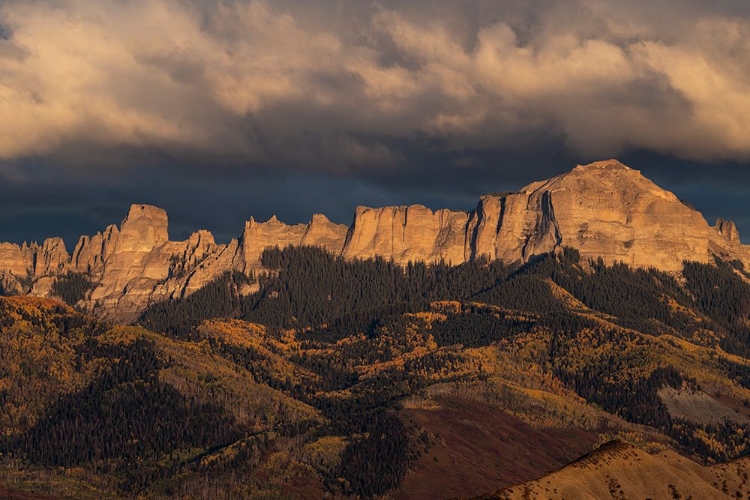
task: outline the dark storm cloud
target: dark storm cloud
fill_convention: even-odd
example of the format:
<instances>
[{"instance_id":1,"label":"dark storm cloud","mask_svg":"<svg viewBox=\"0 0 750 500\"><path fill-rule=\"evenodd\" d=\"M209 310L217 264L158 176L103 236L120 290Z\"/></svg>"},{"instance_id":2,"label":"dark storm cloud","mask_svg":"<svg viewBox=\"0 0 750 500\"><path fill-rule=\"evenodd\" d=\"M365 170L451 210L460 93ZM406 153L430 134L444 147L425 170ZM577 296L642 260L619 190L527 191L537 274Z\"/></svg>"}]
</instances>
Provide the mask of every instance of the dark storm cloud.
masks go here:
<instances>
[{"instance_id":1,"label":"dark storm cloud","mask_svg":"<svg viewBox=\"0 0 750 500\"><path fill-rule=\"evenodd\" d=\"M39 241L51 235L63 237L70 252L81 235L101 231L110 224L120 224L132 203L146 203L160 206L168 210L170 239L182 240L198 229L210 229L218 241L225 243L241 234L245 221L252 216L261 221L267 220L273 215L288 223L307 223L313 213L323 213L336 223L350 224L357 205L379 206L419 203L435 208L447 207L457 209L469 208L477 202L474 197L461 192L447 193L433 189L417 189L416 185L397 190L387 189L369 181L316 174L278 175L268 172L261 172L238 181L234 176L221 176L212 178L170 177L135 168L136 175L127 180L111 183L99 180L83 184L72 178L36 182L32 190L22 184L0 183L0 241ZM48 169L43 167L36 169L38 173Z\"/></svg>"},{"instance_id":2,"label":"dark storm cloud","mask_svg":"<svg viewBox=\"0 0 750 500\"><path fill-rule=\"evenodd\" d=\"M750 95L745 70L750 66L750 27L744 2L684 2L678 16L672 1L614 2L591 0L516 2L304 2L135 0L90 2L68 0L61 2L4 2L0 14L8 35L0 50L2 112L15 119L0 126L0 156L8 160L33 155L53 156L73 144L162 149L175 156L232 154L252 164L285 165L318 170L327 164L332 171L389 168L401 161L399 152L357 138L387 136L403 140L424 137L440 140L451 146L503 149L518 135L545 129L558 129L565 145L579 155L613 156L630 148L644 148L689 159L747 159L750 151ZM80 148L79 163L96 163ZM308 148L308 139L321 142L318 150Z\"/></svg>"},{"instance_id":3,"label":"dark storm cloud","mask_svg":"<svg viewBox=\"0 0 750 500\"><path fill-rule=\"evenodd\" d=\"M498 2L493 0L333 1L62 0L58 2L10 0L0 3L0 196L0 239L33 236L58 226L67 234L97 225L137 201L164 205L172 214L174 235L203 225L229 238L250 214L262 218L275 212L289 222L303 221L315 210L347 223L354 205L416 202L470 209L479 193L515 188L591 160L620 156L670 189L699 193L690 186L729 184L700 194L704 211L713 197L745 196L750 155L750 5L745 1L685 1L543 0ZM727 204L728 216L736 216L739 206Z\"/></svg>"}]
</instances>

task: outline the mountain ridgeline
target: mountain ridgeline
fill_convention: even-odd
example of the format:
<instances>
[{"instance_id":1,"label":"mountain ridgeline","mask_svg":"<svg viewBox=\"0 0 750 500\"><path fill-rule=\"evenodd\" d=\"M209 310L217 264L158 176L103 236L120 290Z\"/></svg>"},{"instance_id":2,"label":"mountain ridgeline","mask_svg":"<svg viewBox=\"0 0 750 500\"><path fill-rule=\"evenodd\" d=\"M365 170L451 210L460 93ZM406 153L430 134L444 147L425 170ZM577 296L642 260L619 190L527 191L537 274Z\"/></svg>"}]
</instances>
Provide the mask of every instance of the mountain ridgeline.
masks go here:
<instances>
[{"instance_id":1,"label":"mountain ridgeline","mask_svg":"<svg viewBox=\"0 0 750 500\"><path fill-rule=\"evenodd\" d=\"M423 207L359 208L349 229L316 215L309 225L288 226L276 220L247 223L242 237L220 246L203 230L183 242L168 241L166 215L158 208L135 204L122 225L80 240L71 256L59 240L23 246L1 245L0 321L0 495L15 498L296 498L375 498L442 499L494 493L490 498L690 498L750 498L750 260L733 223L723 220L711 228L696 211L629 168L613 161L592 164L511 194L484 197L473 212L430 211Z\"/></svg>"},{"instance_id":2,"label":"mountain ridgeline","mask_svg":"<svg viewBox=\"0 0 750 500\"><path fill-rule=\"evenodd\" d=\"M480 260L524 263L566 247L577 249L583 258L603 259L605 264L620 262L636 268L652 267L665 271L681 271L683 261L713 262L714 257L750 265L750 248L742 245L733 222L721 220L710 227L699 213L634 170L612 159L585 165L546 181L533 183L517 192L483 196L474 211L430 210L422 206L371 208L357 207L351 227L332 223L325 216L315 215L309 224L287 225L274 218L262 223L249 219L241 235L225 245L217 244L209 231L198 231L183 243L168 240L167 215L161 208L134 204L120 227L112 225L93 236L82 236L70 255L61 238L49 238L42 244L0 244L0 293L25 295L65 297L97 315L122 322L133 322L148 305L161 300L186 297L224 274L239 272L249 277L262 269L261 255L267 247L316 246L348 260L378 257L402 265L412 262L459 264ZM248 282L243 290L248 293L258 289L256 283ZM79 288L72 294L66 287L75 282Z\"/></svg>"}]
</instances>

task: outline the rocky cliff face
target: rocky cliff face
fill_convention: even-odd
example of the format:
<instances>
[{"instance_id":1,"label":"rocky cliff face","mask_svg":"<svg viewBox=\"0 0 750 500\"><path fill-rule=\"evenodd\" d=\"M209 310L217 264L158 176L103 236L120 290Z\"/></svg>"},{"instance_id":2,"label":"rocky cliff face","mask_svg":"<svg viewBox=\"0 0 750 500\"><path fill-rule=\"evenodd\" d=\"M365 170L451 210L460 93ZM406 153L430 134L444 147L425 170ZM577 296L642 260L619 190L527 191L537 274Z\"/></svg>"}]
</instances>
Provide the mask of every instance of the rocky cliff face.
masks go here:
<instances>
[{"instance_id":1,"label":"rocky cliff face","mask_svg":"<svg viewBox=\"0 0 750 500\"><path fill-rule=\"evenodd\" d=\"M120 226L112 225L94 236L82 236L69 257L60 238L47 239L40 247L37 243L18 245L7 243L0 244L0 286L5 293L29 293L40 296L52 296L54 279L68 272L88 273L94 286L81 305L106 318L124 322L134 321L145 307L154 302L192 293L227 271L250 272L259 268L262 251L267 247L293 245L310 245L322 247L332 252L341 252L348 227L331 223L325 216L316 215L310 223L290 226L273 218L266 222L248 221L242 236L226 245L218 245L210 232L203 230L194 233L186 241L176 242L168 239L168 219L165 210L147 205L133 205Z\"/></svg>"},{"instance_id":2,"label":"rocky cliff face","mask_svg":"<svg viewBox=\"0 0 750 500\"><path fill-rule=\"evenodd\" d=\"M654 267L668 271L680 271L684 260L707 262L715 255L740 260L750 265L750 249L742 245L735 224L720 219L715 227L709 226L700 213L684 204L673 194L661 188L634 170L615 160L609 160L576 167L572 171L545 181L535 182L512 194L482 197L476 209L470 213L441 210L434 213L424 207L387 207L379 209L358 208L343 252L344 256L366 258L378 255L402 263L414 260L433 262L441 260L455 264L480 258L527 262L535 256L557 251L566 245L578 249L584 258L601 258L607 263L622 262L635 267Z\"/></svg>"},{"instance_id":3,"label":"rocky cliff face","mask_svg":"<svg viewBox=\"0 0 750 500\"><path fill-rule=\"evenodd\" d=\"M500 198L484 198L472 220L476 220L473 256L485 255L495 259L528 261L533 256L550 252L564 246L576 248L587 258L603 258L606 263L622 262L635 267L654 267L668 271L680 271L684 260L709 261L714 254L728 255L746 262L750 256L746 248L739 245L739 237L733 224L726 222L720 223L718 230L709 226L700 213L680 202L675 195L657 186L638 172L614 160L577 167L570 172L543 182L532 183L516 193Z\"/></svg>"},{"instance_id":4,"label":"rocky cliff face","mask_svg":"<svg viewBox=\"0 0 750 500\"><path fill-rule=\"evenodd\" d=\"M60 238L50 238L41 245L0 243L0 286L5 293L30 293L43 296L51 295L54 278L69 271L90 274L94 287L81 305L105 317L130 322L151 302L190 294L227 271L250 273L261 268L260 257L266 247L294 245L318 246L346 258L370 258L379 256L405 265L408 261L445 262L454 265L480 258L525 262L540 254L555 252L565 246L577 248L585 258L602 258L606 263L623 262L636 267L652 266L667 271L680 271L684 260L708 262L715 256L740 260L750 269L750 247L741 244L737 228L731 221L719 220L712 228L699 213L634 170L612 159L577 167L567 173L542 182L534 182L514 194L482 197L475 211L431 210L419 204L407 207L357 208L351 227L335 224L322 215L315 215L309 224L287 225L273 217L264 223L249 219L240 237L224 245L217 244L209 231L198 231L182 242L169 241L167 213L149 205L133 205L120 227L112 225L93 236L82 236L70 256Z\"/></svg>"},{"instance_id":5,"label":"rocky cliff face","mask_svg":"<svg viewBox=\"0 0 750 500\"><path fill-rule=\"evenodd\" d=\"M740 244L740 236L735 224L731 221L725 220L721 218L717 220L715 227L722 236L732 244Z\"/></svg>"},{"instance_id":6,"label":"rocky cliff face","mask_svg":"<svg viewBox=\"0 0 750 500\"><path fill-rule=\"evenodd\" d=\"M8 271L19 277L34 277L58 273L67 269L69 257L62 239L57 237L46 239L40 247L37 243L17 245L10 243L0 243L0 271Z\"/></svg>"},{"instance_id":7,"label":"rocky cliff face","mask_svg":"<svg viewBox=\"0 0 750 500\"><path fill-rule=\"evenodd\" d=\"M263 250L270 247L300 246L301 245L322 247L333 253L340 253L344 242L347 231L347 226L331 223L325 216L316 214L309 224L288 225L278 220L275 216L263 223L256 222L252 217L245 225L245 229L238 243L238 249L235 255L234 268L246 273L260 268L260 260Z\"/></svg>"},{"instance_id":8,"label":"rocky cliff face","mask_svg":"<svg viewBox=\"0 0 750 500\"><path fill-rule=\"evenodd\" d=\"M413 261L435 262L442 261L456 265L465 262L466 230L469 215L465 212L455 212L447 210L432 211L420 204L407 207L386 207L377 209L358 207L343 250L344 258L370 258L378 256L403 264Z\"/></svg>"}]
</instances>

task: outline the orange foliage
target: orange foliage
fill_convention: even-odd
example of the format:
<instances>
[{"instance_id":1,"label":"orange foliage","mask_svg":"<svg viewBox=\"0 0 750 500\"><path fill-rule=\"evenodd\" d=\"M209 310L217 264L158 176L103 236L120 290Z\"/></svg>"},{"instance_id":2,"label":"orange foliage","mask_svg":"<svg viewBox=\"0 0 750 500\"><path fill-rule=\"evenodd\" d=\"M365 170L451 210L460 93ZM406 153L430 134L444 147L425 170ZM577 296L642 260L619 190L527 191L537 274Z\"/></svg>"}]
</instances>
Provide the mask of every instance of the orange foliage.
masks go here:
<instances>
[{"instance_id":1,"label":"orange foliage","mask_svg":"<svg viewBox=\"0 0 750 500\"><path fill-rule=\"evenodd\" d=\"M217 319L205 321L198 330L210 337L217 338L226 344L245 347L257 346L261 344L266 336L266 329L264 326L235 319Z\"/></svg>"}]
</instances>

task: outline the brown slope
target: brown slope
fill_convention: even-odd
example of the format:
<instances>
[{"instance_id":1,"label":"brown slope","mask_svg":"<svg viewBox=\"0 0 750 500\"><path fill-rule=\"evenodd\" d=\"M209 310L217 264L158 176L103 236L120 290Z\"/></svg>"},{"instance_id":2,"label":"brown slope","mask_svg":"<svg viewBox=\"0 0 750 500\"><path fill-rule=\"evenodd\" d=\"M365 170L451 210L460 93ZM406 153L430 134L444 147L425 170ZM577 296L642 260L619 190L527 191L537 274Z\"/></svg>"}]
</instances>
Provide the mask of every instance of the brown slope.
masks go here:
<instances>
[{"instance_id":1,"label":"brown slope","mask_svg":"<svg viewBox=\"0 0 750 500\"><path fill-rule=\"evenodd\" d=\"M402 500L435 499L476 495L496 488L500 485L510 485L536 478L560 467L590 450L597 438L595 434L577 429L536 429L513 416L483 403L455 397L438 397L439 408L431 409L408 409L403 411L405 417L412 420L435 436L428 452L423 454L406 477L394 498Z\"/></svg>"},{"instance_id":2,"label":"brown slope","mask_svg":"<svg viewBox=\"0 0 750 500\"><path fill-rule=\"evenodd\" d=\"M730 463L708 467L702 466L672 451L666 451L653 455L622 442L613 442L557 471L539 479L505 489L491 495L483 496L481 500L500 499L564 499L568 500L589 499L698 499L748 498L750 490L747 480L750 469L750 458L743 458Z\"/></svg>"},{"instance_id":3,"label":"brown slope","mask_svg":"<svg viewBox=\"0 0 750 500\"><path fill-rule=\"evenodd\" d=\"M6 486L0 485L0 498L6 500L58 500L61 498L57 496L52 496L40 493L30 492L24 492L10 489Z\"/></svg>"}]
</instances>

